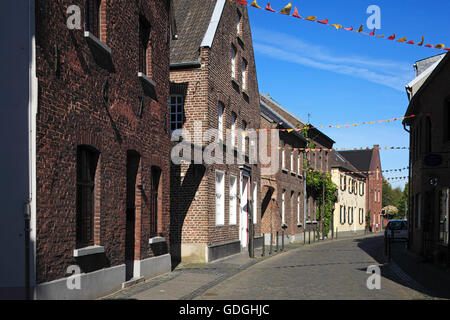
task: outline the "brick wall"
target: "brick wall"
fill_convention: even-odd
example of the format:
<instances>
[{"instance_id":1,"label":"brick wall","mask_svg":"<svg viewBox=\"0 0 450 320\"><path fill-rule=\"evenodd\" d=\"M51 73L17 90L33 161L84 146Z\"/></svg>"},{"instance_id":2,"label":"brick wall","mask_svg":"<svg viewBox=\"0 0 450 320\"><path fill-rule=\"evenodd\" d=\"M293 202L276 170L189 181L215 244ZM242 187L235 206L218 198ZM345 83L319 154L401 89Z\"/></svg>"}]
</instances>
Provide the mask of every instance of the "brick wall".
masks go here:
<instances>
[{"instance_id":1,"label":"brick wall","mask_svg":"<svg viewBox=\"0 0 450 320\"><path fill-rule=\"evenodd\" d=\"M178 70L171 70L171 82L178 83L188 83L185 105L185 111L186 121L183 128L189 130L193 136L194 120L202 121L202 130L218 127L218 107L221 102L224 106L223 124L224 130L224 138L227 130L231 128L231 115L233 111L237 115L236 128L240 129L244 120L248 124L247 128L259 128L260 124L259 115L260 111L259 102L259 96L250 29L246 7L239 6L242 14L241 37L242 41L237 38L235 21L238 7L235 3L226 2L211 48L201 48L200 53L201 68ZM172 165L172 213L173 219L172 229L173 241L180 243L201 243L212 245L239 239L239 209L237 213L237 225L229 225L229 178L231 174L237 177L239 182L240 170L238 164L228 164L200 165L186 164L179 166ZM225 226L215 226L215 170L225 171ZM250 165L252 185L257 181L258 189L258 214L255 235L260 235L260 201L261 197L260 182L260 169L258 165ZM240 66L243 58L248 62L248 88L245 93L242 91ZM237 80L233 83L231 77L231 47L232 43L237 50ZM236 191L240 194L240 185Z\"/></svg>"},{"instance_id":2,"label":"brick wall","mask_svg":"<svg viewBox=\"0 0 450 320\"><path fill-rule=\"evenodd\" d=\"M124 264L125 254L126 168L128 150L136 150L141 156L141 175L144 188L141 207L141 218L136 225L136 251L142 259L168 250L153 250L148 243L150 232L150 207L148 200L151 184L151 166L157 166L162 169L160 198L161 202L159 234L169 238L169 139L167 102L169 90L168 4L164 1L103 1L101 9L105 16L102 39L112 52L110 65L99 63L93 50L83 36L83 30L69 30L66 26L66 10L69 5L79 5L83 14L85 1L78 0L62 1L38 0L36 4L37 38L37 74L39 86L39 113L37 117L37 229L36 268L37 284L66 276L66 270L69 265L82 264L83 271ZM77 146L86 144L100 151L99 170L100 189L97 202L99 214L95 236L97 243L105 247L105 255L91 257L87 263L74 259L73 251L76 247L76 172ZM138 32L139 14L143 15L151 22L152 56L152 77L156 85L157 101L147 97L137 76L138 68ZM141 105L143 113L139 117Z\"/></svg>"}]
</instances>

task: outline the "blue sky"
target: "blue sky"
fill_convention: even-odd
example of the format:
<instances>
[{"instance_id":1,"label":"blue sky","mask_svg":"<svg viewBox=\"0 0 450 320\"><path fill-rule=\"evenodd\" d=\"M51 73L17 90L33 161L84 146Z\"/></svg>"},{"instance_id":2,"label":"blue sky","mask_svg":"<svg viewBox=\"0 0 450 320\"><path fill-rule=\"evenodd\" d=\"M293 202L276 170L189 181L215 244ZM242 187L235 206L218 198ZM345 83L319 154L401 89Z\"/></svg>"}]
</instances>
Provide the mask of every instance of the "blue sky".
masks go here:
<instances>
[{"instance_id":1,"label":"blue sky","mask_svg":"<svg viewBox=\"0 0 450 320\"><path fill-rule=\"evenodd\" d=\"M336 29L332 27L263 10L249 7L249 12L260 92L266 93L305 121L311 113L311 123L316 126L349 124L396 118L404 115L408 104L405 85L415 77L413 65L416 61L445 51L415 46ZM364 32L372 32L366 28L369 15L366 11L370 5L378 5L381 10L381 29L375 33L389 36L395 32L397 40L404 36L417 43L424 35L426 44L443 43L450 47L450 21L447 16L450 11L450 0L431 0L426 2L415 0L347 0L343 1L327 0L293 0L292 5L297 7L301 16L317 16L320 20L328 18L330 23L357 28L364 23ZM389 123L365 125L349 128L330 128L321 130L336 141L335 148L367 147L377 144L383 147L398 147L409 146L409 138L400 121ZM384 170L408 167L408 150L381 150L382 166ZM279 12L289 0L271 0L271 7ZM385 177L406 176L407 171L392 173L384 173ZM403 187L405 181L391 183L393 187ZM264 8L268 0L258 0L258 4Z\"/></svg>"}]
</instances>

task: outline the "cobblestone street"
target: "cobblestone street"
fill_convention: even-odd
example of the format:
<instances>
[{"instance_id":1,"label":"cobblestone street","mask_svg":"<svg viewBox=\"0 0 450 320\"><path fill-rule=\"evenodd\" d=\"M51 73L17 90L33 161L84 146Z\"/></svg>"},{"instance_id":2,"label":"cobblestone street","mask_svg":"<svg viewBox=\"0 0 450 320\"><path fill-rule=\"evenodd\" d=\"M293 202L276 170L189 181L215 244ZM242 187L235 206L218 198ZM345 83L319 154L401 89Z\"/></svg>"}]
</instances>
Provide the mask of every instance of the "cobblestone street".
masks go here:
<instances>
[{"instance_id":1,"label":"cobblestone street","mask_svg":"<svg viewBox=\"0 0 450 320\"><path fill-rule=\"evenodd\" d=\"M405 273L394 263L387 264L386 258L383 253L384 247L383 236L372 236L319 242L308 245L299 244L287 246L286 251L269 258L261 258L259 253L257 259L250 259L244 254L210 264L194 265L178 268L168 275L156 278L118 292L105 299L172 300L293 300L330 300L338 299L377 300L381 299L396 300L431 299L424 288ZM381 289L369 290L366 285L368 277L367 268L372 265L380 266L381 273Z\"/></svg>"}]
</instances>

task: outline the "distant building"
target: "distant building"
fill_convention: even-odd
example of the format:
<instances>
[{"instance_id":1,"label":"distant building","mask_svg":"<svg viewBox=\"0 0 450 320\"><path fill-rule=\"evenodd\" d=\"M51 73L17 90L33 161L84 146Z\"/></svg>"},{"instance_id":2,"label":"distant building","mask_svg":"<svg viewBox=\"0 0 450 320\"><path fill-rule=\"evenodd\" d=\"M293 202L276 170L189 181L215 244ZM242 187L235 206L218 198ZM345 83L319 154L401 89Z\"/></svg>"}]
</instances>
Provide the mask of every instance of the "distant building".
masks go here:
<instances>
[{"instance_id":1,"label":"distant building","mask_svg":"<svg viewBox=\"0 0 450 320\"><path fill-rule=\"evenodd\" d=\"M260 127L260 106L256 70L247 7L226 0L176 0L174 9L177 23L178 39L170 49L170 71L171 89L170 102L171 131L182 130L192 136L192 159L178 164L172 162L171 175L171 251L175 261L208 262L251 248L252 234L259 239L261 234L260 205L261 201L260 178L260 165L249 162L249 132ZM204 161L195 161L194 152L202 154L209 142L206 138L202 139L208 129L217 129L218 136L209 140L217 139L223 152L223 164L215 162L209 164ZM225 159L226 151L230 151L230 162ZM198 133L194 132L198 123Z\"/></svg>"},{"instance_id":2,"label":"distant building","mask_svg":"<svg viewBox=\"0 0 450 320\"><path fill-rule=\"evenodd\" d=\"M359 171L366 177L366 188L365 192L366 198L366 206L365 213L369 220L369 227L372 232L377 232L382 231L382 225L383 223L381 214L382 212L382 170L379 152L379 145L374 145L373 149L367 150L338 151L339 153L355 167Z\"/></svg>"},{"instance_id":3,"label":"distant building","mask_svg":"<svg viewBox=\"0 0 450 320\"><path fill-rule=\"evenodd\" d=\"M333 231L339 234L359 234L364 233L366 226L366 176L358 171L349 161L345 159L343 155L338 152L333 151L330 156L331 174L333 183L338 187L338 199L335 205L333 225Z\"/></svg>"},{"instance_id":4,"label":"distant building","mask_svg":"<svg viewBox=\"0 0 450 320\"><path fill-rule=\"evenodd\" d=\"M335 142L333 140L311 124L309 124L310 129L307 130L307 145L311 145L311 150L305 150L302 154L303 160L302 169L315 170L324 173L331 173L329 159L330 150L333 146ZM303 227L307 231L312 230L321 229L320 222L317 221L317 200L310 194L307 188L303 193L304 197L303 214L303 222L301 227L296 227L296 233L303 231ZM268 94L260 94L261 98L261 103L268 106L288 123L296 128L303 129L308 124L290 111L283 107ZM290 159L291 155L288 149L286 152L286 159ZM286 144L288 147L293 143L286 140L281 142ZM295 162L295 157L299 155L294 152L293 155ZM303 136L305 131L301 130ZM293 227L291 223L291 228Z\"/></svg>"},{"instance_id":5,"label":"distant building","mask_svg":"<svg viewBox=\"0 0 450 320\"><path fill-rule=\"evenodd\" d=\"M261 215L262 225L262 232L267 235L265 241L270 243L270 234L272 234L272 241L276 243L276 235L281 238L283 230L285 233L286 240L291 242L303 240L303 229L305 226L305 213L304 209L305 203L305 187L304 170L305 152L298 150L295 151L291 148L305 148L307 141L301 132L293 131L289 133L285 131L279 131L279 153L278 157L279 163L278 170L270 174L265 174L261 176L262 199ZM261 129L296 129L296 126L272 109L274 106L270 101L261 99ZM271 136L269 136L268 143L271 143Z\"/></svg>"},{"instance_id":6,"label":"distant building","mask_svg":"<svg viewBox=\"0 0 450 320\"><path fill-rule=\"evenodd\" d=\"M427 258L437 261L450 261L448 241L449 233L450 187L450 89L450 54L436 56L416 62L416 78L406 87L410 100L408 108L405 114L408 118L404 120L405 129L410 133L409 209L409 244L411 249ZM409 130L405 127L409 125Z\"/></svg>"}]
</instances>

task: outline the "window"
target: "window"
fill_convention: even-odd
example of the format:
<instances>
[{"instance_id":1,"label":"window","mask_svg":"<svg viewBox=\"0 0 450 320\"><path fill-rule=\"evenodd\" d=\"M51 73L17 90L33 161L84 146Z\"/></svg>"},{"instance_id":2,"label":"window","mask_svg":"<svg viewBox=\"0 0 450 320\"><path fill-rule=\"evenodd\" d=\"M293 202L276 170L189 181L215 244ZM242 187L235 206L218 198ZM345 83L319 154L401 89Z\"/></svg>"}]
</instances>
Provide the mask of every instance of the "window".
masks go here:
<instances>
[{"instance_id":1,"label":"window","mask_svg":"<svg viewBox=\"0 0 450 320\"><path fill-rule=\"evenodd\" d=\"M171 131L178 130L176 129L180 129L183 127L184 119L184 97L181 95L172 95L171 94L170 99L171 121Z\"/></svg>"},{"instance_id":2,"label":"window","mask_svg":"<svg viewBox=\"0 0 450 320\"><path fill-rule=\"evenodd\" d=\"M106 42L106 5L105 0L88 0L86 4L87 6L87 14L86 25L87 23L86 29L89 31L97 38L101 41Z\"/></svg>"},{"instance_id":3,"label":"window","mask_svg":"<svg viewBox=\"0 0 450 320\"><path fill-rule=\"evenodd\" d=\"M444 119L444 128L446 128L447 132L446 137L446 141L450 141L450 97L446 99L445 106L445 112L446 116Z\"/></svg>"},{"instance_id":4,"label":"window","mask_svg":"<svg viewBox=\"0 0 450 320\"><path fill-rule=\"evenodd\" d=\"M295 152L291 151L290 156L290 171L293 172L294 172L294 153Z\"/></svg>"},{"instance_id":5,"label":"window","mask_svg":"<svg viewBox=\"0 0 450 320\"><path fill-rule=\"evenodd\" d=\"M233 111L231 114L231 146L234 148L236 144L236 123L237 117L235 113Z\"/></svg>"},{"instance_id":6,"label":"window","mask_svg":"<svg viewBox=\"0 0 450 320\"><path fill-rule=\"evenodd\" d=\"M282 143L281 156L281 168L284 169L285 169L285 148L284 143Z\"/></svg>"},{"instance_id":7,"label":"window","mask_svg":"<svg viewBox=\"0 0 450 320\"><path fill-rule=\"evenodd\" d=\"M141 16L139 20L139 72L140 72L151 77L151 55L150 32L150 25L145 18Z\"/></svg>"},{"instance_id":8,"label":"window","mask_svg":"<svg viewBox=\"0 0 450 320\"><path fill-rule=\"evenodd\" d=\"M219 141L223 141L223 119L224 107L222 103L219 103L218 110L218 137Z\"/></svg>"},{"instance_id":9,"label":"window","mask_svg":"<svg viewBox=\"0 0 450 320\"><path fill-rule=\"evenodd\" d=\"M80 146L77 150L77 186L76 209L76 240L78 248L94 245L94 216L96 208L95 202L99 195L97 194L99 185L96 181L98 177L97 170L97 166L99 157L99 153L93 148L86 146Z\"/></svg>"},{"instance_id":10,"label":"window","mask_svg":"<svg viewBox=\"0 0 450 320\"><path fill-rule=\"evenodd\" d=\"M342 191L345 191L346 187L346 176L341 174L340 177L340 187Z\"/></svg>"},{"instance_id":11,"label":"window","mask_svg":"<svg viewBox=\"0 0 450 320\"><path fill-rule=\"evenodd\" d=\"M445 188L439 192L439 211L440 215L439 222L439 241L444 244L448 246L449 235L448 231L449 225L449 202L450 190L449 188Z\"/></svg>"},{"instance_id":12,"label":"window","mask_svg":"<svg viewBox=\"0 0 450 320\"><path fill-rule=\"evenodd\" d=\"M359 210L359 223L361 226L364 222L364 210L365 209L361 208Z\"/></svg>"},{"instance_id":13,"label":"window","mask_svg":"<svg viewBox=\"0 0 450 320\"><path fill-rule=\"evenodd\" d=\"M362 196L364 195L365 189L364 191L365 187L364 182L359 182L359 195Z\"/></svg>"},{"instance_id":14,"label":"window","mask_svg":"<svg viewBox=\"0 0 450 320\"><path fill-rule=\"evenodd\" d=\"M241 141L242 145L242 153L245 154L246 152L246 135L247 125L246 121L243 121L242 124L242 137Z\"/></svg>"},{"instance_id":15,"label":"window","mask_svg":"<svg viewBox=\"0 0 450 320\"><path fill-rule=\"evenodd\" d=\"M150 236L156 236L158 231L158 216L160 211L159 200L160 192L160 188L161 168L153 166L151 169L151 179L150 204Z\"/></svg>"},{"instance_id":16,"label":"window","mask_svg":"<svg viewBox=\"0 0 450 320\"><path fill-rule=\"evenodd\" d=\"M224 215L225 208L225 198L224 193L225 195L224 173L219 171L216 171L215 178L215 195L216 197L215 201L216 205L216 225L224 225L225 221L224 222L225 214Z\"/></svg>"},{"instance_id":17,"label":"window","mask_svg":"<svg viewBox=\"0 0 450 320\"><path fill-rule=\"evenodd\" d=\"M236 176L232 175L230 175L230 203L229 207L230 205L229 211L230 209L229 220L229 224L234 226L237 222L237 180Z\"/></svg>"},{"instance_id":18,"label":"window","mask_svg":"<svg viewBox=\"0 0 450 320\"><path fill-rule=\"evenodd\" d=\"M234 79L236 79L236 59L237 51L233 44L232 46L231 49L231 77Z\"/></svg>"},{"instance_id":19,"label":"window","mask_svg":"<svg viewBox=\"0 0 450 320\"><path fill-rule=\"evenodd\" d=\"M349 207L348 210L348 224L351 225L353 224L354 218L354 209L353 207Z\"/></svg>"},{"instance_id":20,"label":"window","mask_svg":"<svg viewBox=\"0 0 450 320\"><path fill-rule=\"evenodd\" d=\"M285 190L283 189L281 197L281 220L282 220L281 222L283 226L285 223Z\"/></svg>"},{"instance_id":21,"label":"window","mask_svg":"<svg viewBox=\"0 0 450 320\"><path fill-rule=\"evenodd\" d=\"M248 64L246 60L244 59L243 58L242 65L242 70L241 74L242 80L242 90L247 90L247 72Z\"/></svg>"},{"instance_id":22,"label":"window","mask_svg":"<svg viewBox=\"0 0 450 320\"><path fill-rule=\"evenodd\" d=\"M301 172L301 154L302 153L298 152L297 157L297 173L300 174Z\"/></svg>"},{"instance_id":23,"label":"window","mask_svg":"<svg viewBox=\"0 0 450 320\"><path fill-rule=\"evenodd\" d=\"M345 206L341 205L340 208L340 222L341 224L345 224L346 220L346 210Z\"/></svg>"},{"instance_id":24,"label":"window","mask_svg":"<svg viewBox=\"0 0 450 320\"><path fill-rule=\"evenodd\" d=\"M297 224L300 224L301 222L300 217L301 209L300 205L301 199L301 195L302 194L298 193L297 198Z\"/></svg>"},{"instance_id":25,"label":"window","mask_svg":"<svg viewBox=\"0 0 450 320\"><path fill-rule=\"evenodd\" d=\"M240 36L241 34L241 22L242 14L238 11L236 18L236 28L237 36Z\"/></svg>"},{"instance_id":26,"label":"window","mask_svg":"<svg viewBox=\"0 0 450 320\"><path fill-rule=\"evenodd\" d=\"M253 206L253 223L256 224L257 222L257 184L255 181L253 188L253 200L252 198Z\"/></svg>"}]
</instances>

